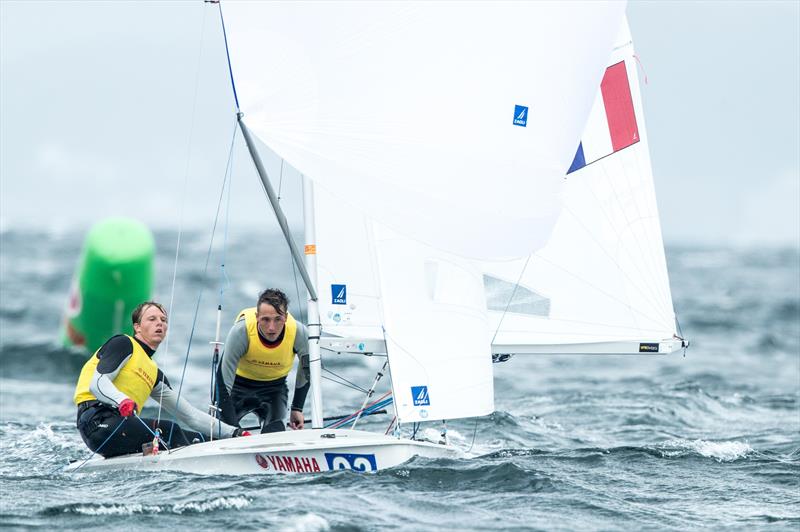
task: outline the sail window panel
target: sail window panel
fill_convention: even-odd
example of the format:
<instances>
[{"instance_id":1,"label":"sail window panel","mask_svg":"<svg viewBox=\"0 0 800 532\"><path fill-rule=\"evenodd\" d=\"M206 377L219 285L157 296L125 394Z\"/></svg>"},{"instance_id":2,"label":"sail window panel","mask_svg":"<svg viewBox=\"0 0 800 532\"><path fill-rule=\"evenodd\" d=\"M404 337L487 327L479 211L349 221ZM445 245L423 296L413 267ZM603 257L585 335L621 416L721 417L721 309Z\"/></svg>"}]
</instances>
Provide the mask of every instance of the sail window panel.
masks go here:
<instances>
[{"instance_id":1,"label":"sail window panel","mask_svg":"<svg viewBox=\"0 0 800 532\"><path fill-rule=\"evenodd\" d=\"M485 274L483 277L487 308L492 311L508 312L536 316L548 316L550 311L550 300L546 297L539 294L529 288Z\"/></svg>"}]
</instances>

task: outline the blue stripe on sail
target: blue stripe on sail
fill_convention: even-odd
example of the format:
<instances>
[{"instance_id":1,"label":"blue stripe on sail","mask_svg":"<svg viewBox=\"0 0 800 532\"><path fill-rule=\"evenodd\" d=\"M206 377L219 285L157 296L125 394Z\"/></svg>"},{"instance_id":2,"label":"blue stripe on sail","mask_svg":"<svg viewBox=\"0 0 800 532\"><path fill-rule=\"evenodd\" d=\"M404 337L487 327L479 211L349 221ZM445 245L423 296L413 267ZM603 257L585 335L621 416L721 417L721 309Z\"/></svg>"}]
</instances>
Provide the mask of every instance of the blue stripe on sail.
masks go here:
<instances>
[{"instance_id":1,"label":"blue stripe on sail","mask_svg":"<svg viewBox=\"0 0 800 532\"><path fill-rule=\"evenodd\" d=\"M569 169L568 170L567 175L585 166L586 164L583 150L582 143L580 143L574 159Z\"/></svg>"}]
</instances>

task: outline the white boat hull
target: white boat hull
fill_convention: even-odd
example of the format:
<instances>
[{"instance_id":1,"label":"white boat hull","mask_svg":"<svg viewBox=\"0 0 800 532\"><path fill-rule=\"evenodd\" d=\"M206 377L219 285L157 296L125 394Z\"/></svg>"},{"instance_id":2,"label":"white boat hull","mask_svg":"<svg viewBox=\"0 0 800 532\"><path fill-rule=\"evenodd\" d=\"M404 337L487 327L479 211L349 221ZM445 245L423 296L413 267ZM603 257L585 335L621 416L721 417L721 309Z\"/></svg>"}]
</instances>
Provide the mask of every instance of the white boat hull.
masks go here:
<instances>
[{"instance_id":1,"label":"white boat hull","mask_svg":"<svg viewBox=\"0 0 800 532\"><path fill-rule=\"evenodd\" d=\"M458 450L448 445L392 437L363 431L313 429L298 431L288 431L200 443L148 456L138 454L107 458L97 456L85 462L78 461L71 464L66 470L85 472L121 469L158 470L178 471L199 474L226 474L237 475L291 473L313 473L340 470L363 472L379 471L399 465L418 455L430 458L454 457Z\"/></svg>"}]
</instances>

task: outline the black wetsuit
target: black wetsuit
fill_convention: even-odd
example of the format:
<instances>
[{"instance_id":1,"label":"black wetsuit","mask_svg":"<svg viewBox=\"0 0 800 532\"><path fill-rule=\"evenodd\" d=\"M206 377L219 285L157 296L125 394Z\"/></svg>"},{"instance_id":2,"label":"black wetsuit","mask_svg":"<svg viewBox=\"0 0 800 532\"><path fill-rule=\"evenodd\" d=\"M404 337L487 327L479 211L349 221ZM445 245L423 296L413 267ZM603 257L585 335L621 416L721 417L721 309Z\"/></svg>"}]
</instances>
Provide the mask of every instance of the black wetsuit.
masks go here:
<instances>
[{"instance_id":1,"label":"black wetsuit","mask_svg":"<svg viewBox=\"0 0 800 532\"><path fill-rule=\"evenodd\" d=\"M152 442L154 437L151 431L160 428L162 438L170 448L188 445L206 439L201 433L182 429L177 423L165 420L158 421L150 418L138 418L134 415L122 417L116 407L98 400L91 400L79 403L77 413L77 427L83 440L90 449L105 457L141 452L143 444ZM99 361L96 371L103 375L114 374L126 363L133 351L129 337L121 335L113 337L104 344L97 353ZM157 400L169 398L175 402L176 409L186 408L178 406L178 401L163 372L159 369L151 397ZM134 338L151 358L155 351L144 343ZM117 389L110 390L107 383L105 387L110 395ZM113 401L104 396L104 400ZM162 443L159 447L164 450Z\"/></svg>"}]
</instances>

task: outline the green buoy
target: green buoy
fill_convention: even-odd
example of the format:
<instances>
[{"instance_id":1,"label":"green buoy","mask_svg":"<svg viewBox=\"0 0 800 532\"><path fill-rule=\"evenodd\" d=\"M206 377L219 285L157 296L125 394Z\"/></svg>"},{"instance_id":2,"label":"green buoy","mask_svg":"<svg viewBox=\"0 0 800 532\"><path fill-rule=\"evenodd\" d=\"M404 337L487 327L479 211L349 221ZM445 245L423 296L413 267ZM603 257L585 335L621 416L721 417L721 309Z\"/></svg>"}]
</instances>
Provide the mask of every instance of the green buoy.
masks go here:
<instances>
[{"instance_id":1,"label":"green buoy","mask_svg":"<svg viewBox=\"0 0 800 532\"><path fill-rule=\"evenodd\" d=\"M151 231L139 221L125 218L110 218L96 224L87 234L67 305L62 336L64 345L83 346L92 353L114 334L133 334L130 316L137 304L150 299L153 285L155 244Z\"/></svg>"}]
</instances>

